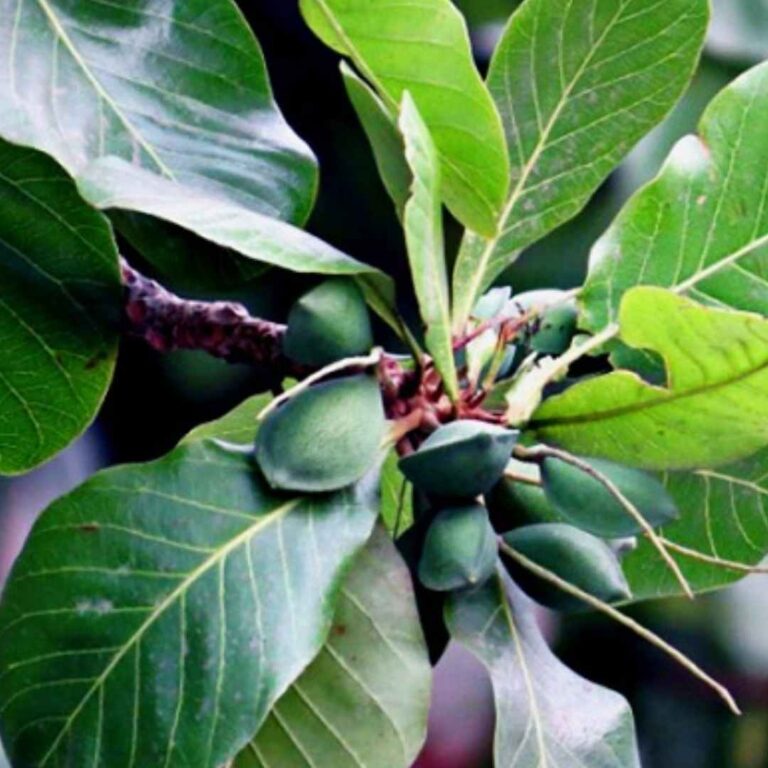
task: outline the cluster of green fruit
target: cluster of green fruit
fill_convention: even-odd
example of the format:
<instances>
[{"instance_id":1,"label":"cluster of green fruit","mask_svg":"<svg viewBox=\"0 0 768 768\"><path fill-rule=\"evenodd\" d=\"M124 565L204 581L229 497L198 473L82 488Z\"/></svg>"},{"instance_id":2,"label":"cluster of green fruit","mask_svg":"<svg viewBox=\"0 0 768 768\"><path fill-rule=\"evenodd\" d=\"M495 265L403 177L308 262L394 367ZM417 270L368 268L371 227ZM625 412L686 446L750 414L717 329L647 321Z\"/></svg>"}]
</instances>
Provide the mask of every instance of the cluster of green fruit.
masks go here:
<instances>
[{"instance_id":1,"label":"cluster of green fruit","mask_svg":"<svg viewBox=\"0 0 768 768\"><path fill-rule=\"evenodd\" d=\"M642 518L651 528L660 526L677 517L677 509L661 483L643 472L598 459L578 460L575 464L550 454L533 463L512 458L520 433L479 419L463 419L443 425L426 438L417 450L399 459L399 470L413 485L419 511L417 545L409 558L424 588L441 593L480 585L493 574L499 563L499 541L512 550L600 600L615 602L631 596L619 562L621 543L643 532ZM351 485L380 463L387 446L386 421L378 380L371 374L354 374L317 384L298 393L264 420L256 441L256 461L270 485L279 490L309 493L331 492ZM354 283L343 278L326 281L300 299L290 313L284 353L303 365L320 366L368 351L372 345L371 326L363 296ZM558 352L575 331L572 309L560 307L551 315L545 314L532 336L529 348L543 354ZM537 601L555 609L574 609L576 601L507 557L501 559L519 585ZM628 514L627 504L634 508L639 516Z\"/></svg>"}]
</instances>

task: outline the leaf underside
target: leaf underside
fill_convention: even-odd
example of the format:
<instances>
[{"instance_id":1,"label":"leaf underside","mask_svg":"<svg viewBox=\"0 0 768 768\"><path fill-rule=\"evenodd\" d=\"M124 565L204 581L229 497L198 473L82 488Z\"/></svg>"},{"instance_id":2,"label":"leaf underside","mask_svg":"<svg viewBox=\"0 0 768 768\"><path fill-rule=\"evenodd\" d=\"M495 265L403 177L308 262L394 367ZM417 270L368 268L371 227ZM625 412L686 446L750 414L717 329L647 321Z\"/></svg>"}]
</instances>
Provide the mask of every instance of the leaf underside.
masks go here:
<instances>
[{"instance_id":1,"label":"leaf underside","mask_svg":"<svg viewBox=\"0 0 768 768\"><path fill-rule=\"evenodd\" d=\"M632 714L627 702L618 694L588 682L564 666L551 652L537 626L532 604L501 569L483 588L453 594L446 609L446 618L453 638L473 653L487 668L491 677L496 705L495 765L507 768L571 768L579 764L593 768L640 768Z\"/></svg>"}]
</instances>

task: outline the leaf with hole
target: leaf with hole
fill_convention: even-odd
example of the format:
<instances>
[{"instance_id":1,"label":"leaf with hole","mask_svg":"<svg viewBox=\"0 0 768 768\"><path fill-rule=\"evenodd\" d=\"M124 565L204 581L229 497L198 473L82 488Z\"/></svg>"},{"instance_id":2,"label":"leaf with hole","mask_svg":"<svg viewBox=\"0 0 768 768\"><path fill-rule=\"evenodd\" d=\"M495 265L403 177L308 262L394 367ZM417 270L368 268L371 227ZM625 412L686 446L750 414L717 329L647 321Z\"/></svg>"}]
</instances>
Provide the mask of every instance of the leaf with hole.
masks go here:
<instances>
[{"instance_id":1,"label":"leaf with hole","mask_svg":"<svg viewBox=\"0 0 768 768\"><path fill-rule=\"evenodd\" d=\"M708 23L708 1L700 0L527 0L513 15L496 50L487 82L503 118L512 168L512 185L500 218L497 236L487 240L470 233L464 241L454 273L454 327L461 331L478 296L517 257L521 250L577 214L633 145L668 113L686 89L697 62Z\"/></svg>"},{"instance_id":2,"label":"leaf with hole","mask_svg":"<svg viewBox=\"0 0 768 768\"><path fill-rule=\"evenodd\" d=\"M79 436L94 419L111 381L117 349L121 292L117 249L107 220L80 199L73 183L56 163L36 151L12 146L0 140L0 365L0 474L19 474L47 460Z\"/></svg>"},{"instance_id":3,"label":"leaf with hole","mask_svg":"<svg viewBox=\"0 0 768 768\"><path fill-rule=\"evenodd\" d=\"M322 648L330 623L329 603L347 566L370 535L376 515L373 487L359 486L334 495L307 497L274 494L256 471L250 453L205 440L185 445L155 463L108 469L52 505L38 521L8 583L0 612L0 729L14 764L41 766L187 765L209 768L233 757L246 744L276 701Z\"/></svg>"},{"instance_id":4,"label":"leaf with hole","mask_svg":"<svg viewBox=\"0 0 768 768\"><path fill-rule=\"evenodd\" d=\"M659 353L667 365L668 386L652 386L630 371L618 371L586 380L545 401L533 416L532 425L543 439L557 443L572 451L649 469L669 470L712 468L750 455L768 444L768 321L758 315L708 308L660 288L638 287L626 292L620 311L621 340L631 347Z\"/></svg>"}]
</instances>

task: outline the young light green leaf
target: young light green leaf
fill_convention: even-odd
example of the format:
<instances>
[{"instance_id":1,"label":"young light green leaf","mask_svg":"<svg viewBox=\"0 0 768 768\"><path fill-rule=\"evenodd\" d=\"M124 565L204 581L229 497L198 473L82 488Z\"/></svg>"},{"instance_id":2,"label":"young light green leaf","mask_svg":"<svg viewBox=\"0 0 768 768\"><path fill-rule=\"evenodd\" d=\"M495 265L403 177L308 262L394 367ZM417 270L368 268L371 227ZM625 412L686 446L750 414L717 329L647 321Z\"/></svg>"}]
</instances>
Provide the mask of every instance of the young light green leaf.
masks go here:
<instances>
[{"instance_id":1,"label":"young light green leaf","mask_svg":"<svg viewBox=\"0 0 768 768\"><path fill-rule=\"evenodd\" d=\"M496 705L495 765L507 768L570 768L578 764L594 768L640 768L632 713L627 703L620 695L586 681L567 668L552 654L538 628L531 603L502 570L481 589L453 594L446 607L446 617L452 637L471 651L489 669Z\"/></svg>"},{"instance_id":2,"label":"young light green leaf","mask_svg":"<svg viewBox=\"0 0 768 768\"><path fill-rule=\"evenodd\" d=\"M153 215L196 233L214 243L234 250L256 261L296 272L353 276L372 286L385 304L395 301L391 279L379 271L348 256L310 234L277 219L271 218L201 192L190 190L183 194L179 190L178 184L116 158L108 158L94 162L78 180L79 191L90 202L100 209L118 209Z\"/></svg>"},{"instance_id":3,"label":"young light green leaf","mask_svg":"<svg viewBox=\"0 0 768 768\"><path fill-rule=\"evenodd\" d=\"M53 156L75 177L93 161L106 156L118 157L176 183L176 196L180 204L188 191L201 190L248 210L300 223L308 217L316 186L316 164L307 146L293 134L274 103L261 50L233 0L150 0L140 3L99 3L73 4L64 0L0 0L0 48L7 54L0 58L0 135L17 143L34 146Z\"/></svg>"},{"instance_id":4,"label":"young light green leaf","mask_svg":"<svg viewBox=\"0 0 768 768\"><path fill-rule=\"evenodd\" d=\"M332 613L328 610L340 576L369 536L377 513L371 488L361 486L324 497L275 495L259 475L249 454L207 440L181 446L159 462L111 469L98 474L74 492L54 503L38 522L6 588L0 614L0 732L13 762L19 765L170 766L181 762L190 767L209 768L233 758L263 721L274 703L312 660L325 641Z\"/></svg>"},{"instance_id":5,"label":"young light green leaf","mask_svg":"<svg viewBox=\"0 0 768 768\"><path fill-rule=\"evenodd\" d=\"M121 292L117 250L107 219L82 201L73 183L57 164L37 151L12 146L0 140L0 361L0 475L24 472L48 459L80 435L95 417L111 380L116 355Z\"/></svg>"},{"instance_id":6,"label":"young light green leaf","mask_svg":"<svg viewBox=\"0 0 768 768\"><path fill-rule=\"evenodd\" d=\"M379 528L359 557L341 589L329 638L317 658L276 704L256 737L234 762L233 768L266 768L310 765L316 768L410 768L424 742L431 683L431 669L419 621L410 574L387 534Z\"/></svg>"},{"instance_id":7,"label":"young light green leaf","mask_svg":"<svg viewBox=\"0 0 768 768\"><path fill-rule=\"evenodd\" d=\"M374 90L349 67L346 62L342 62L341 71L346 91L371 146L379 174L386 189L395 206L398 217L402 220L412 181L412 175L405 159L403 141L395 120Z\"/></svg>"},{"instance_id":8,"label":"young light green leaf","mask_svg":"<svg viewBox=\"0 0 768 768\"><path fill-rule=\"evenodd\" d=\"M512 187L501 216L498 234L489 240L469 233L463 244L454 274L454 328L462 329L477 298L523 249L578 213L620 160L642 136L664 117L682 94L693 74L708 22L708 0L527 0L510 20L492 62L487 81L503 118L512 166Z\"/></svg>"},{"instance_id":9,"label":"young light green leaf","mask_svg":"<svg viewBox=\"0 0 768 768\"><path fill-rule=\"evenodd\" d=\"M463 224L487 235L493 235L508 186L509 165L500 118L474 64L465 22L450 0L422 0L418 4L392 0L301 0L300 8L309 26L325 44L351 59L360 72L376 89L393 119L397 115L404 91L409 91L434 138L443 166L443 195L449 208Z\"/></svg>"},{"instance_id":10,"label":"young light green leaf","mask_svg":"<svg viewBox=\"0 0 768 768\"><path fill-rule=\"evenodd\" d=\"M702 561L671 549L691 587L698 593L721 588L744 576L748 567L757 566L768 552L768 448L741 462L716 469L679 473L666 473L662 479L681 511L680 520L663 528L661 535L673 544L714 559L746 566L741 571ZM623 566L636 600L679 595L679 586L660 559L656 550L645 541L641 541L639 547L624 559Z\"/></svg>"},{"instance_id":11,"label":"young light green leaf","mask_svg":"<svg viewBox=\"0 0 768 768\"><path fill-rule=\"evenodd\" d=\"M710 468L743 458L768 445L768 321L758 315L707 308L664 289L640 286L625 293L620 312L621 341L634 348L656 351L664 360L668 371L668 387L652 386L630 371L618 371L576 384L563 394L549 399L535 412L532 423L539 436L579 454L607 458L628 465L661 470Z\"/></svg>"},{"instance_id":12,"label":"young light green leaf","mask_svg":"<svg viewBox=\"0 0 768 768\"><path fill-rule=\"evenodd\" d=\"M677 144L657 179L637 193L593 250L589 274L582 296L584 328L597 331L615 319L624 292L637 284L660 285L712 305L768 314L768 205L768 144L763 140L768 130L768 63L754 68L727 87L711 102L700 123L701 138L689 135Z\"/></svg>"},{"instance_id":13,"label":"young light green leaf","mask_svg":"<svg viewBox=\"0 0 768 768\"><path fill-rule=\"evenodd\" d=\"M452 342L449 289L446 269L440 189L441 169L436 149L428 129L409 93L404 93L399 126L405 142L406 159L413 174L411 194L404 211L404 227L412 277L422 318L426 327L426 344L442 377L447 392L453 401L457 399L459 389Z\"/></svg>"}]
</instances>

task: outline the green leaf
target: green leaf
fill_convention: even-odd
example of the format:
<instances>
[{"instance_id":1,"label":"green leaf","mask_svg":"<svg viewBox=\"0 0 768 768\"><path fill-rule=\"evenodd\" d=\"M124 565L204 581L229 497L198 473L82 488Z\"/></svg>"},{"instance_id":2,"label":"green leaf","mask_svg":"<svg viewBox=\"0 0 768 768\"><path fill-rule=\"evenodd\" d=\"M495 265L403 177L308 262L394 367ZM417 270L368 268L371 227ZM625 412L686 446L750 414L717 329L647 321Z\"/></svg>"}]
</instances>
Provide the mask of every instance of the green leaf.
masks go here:
<instances>
[{"instance_id":1,"label":"green leaf","mask_svg":"<svg viewBox=\"0 0 768 768\"><path fill-rule=\"evenodd\" d=\"M410 574L386 533L379 528L359 557L342 588L328 642L312 664L277 703L257 736L234 762L234 768L371 768L410 768L424 742L430 694L431 669L419 621Z\"/></svg>"},{"instance_id":2,"label":"green leaf","mask_svg":"<svg viewBox=\"0 0 768 768\"><path fill-rule=\"evenodd\" d=\"M0 142L0 475L24 472L50 458L82 433L95 417L111 380L117 348L117 331L121 294L117 251L108 221L82 201L70 179L53 161L39 153Z\"/></svg>"},{"instance_id":3,"label":"green leaf","mask_svg":"<svg viewBox=\"0 0 768 768\"><path fill-rule=\"evenodd\" d=\"M54 503L37 523L6 588L0 614L0 731L14 764L45 766L216 766L231 758L248 742L273 705L323 646L332 616L332 601L343 571L370 535L377 510L363 485L335 495L304 497L274 494L257 473L249 453L204 441L182 446L158 462L112 469L98 474L74 492Z\"/></svg>"},{"instance_id":4,"label":"green leaf","mask_svg":"<svg viewBox=\"0 0 768 768\"><path fill-rule=\"evenodd\" d=\"M380 505L380 512L382 521L391 535L396 538L406 532L412 525L414 521L413 496L413 487L399 469L399 456L394 449L388 453L381 470Z\"/></svg>"},{"instance_id":5,"label":"green leaf","mask_svg":"<svg viewBox=\"0 0 768 768\"><path fill-rule=\"evenodd\" d=\"M261 50L234 2L227 0L146 0L141 3L73 3L68 0L0 0L0 48L8 53L0 61L0 135L17 143L34 146L55 157L74 177L82 173L96 159L112 155L176 183L175 197L182 204L187 193L200 190L231 204L295 222L304 222L310 212L316 185L316 165L308 148L293 134L274 103Z\"/></svg>"},{"instance_id":6,"label":"green leaf","mask_svg":"<svg viewBox=\"0 0 768 768\"><path fill-rule=\"evenodd\" d=\"M495 233L497 220L507 191L509 165L499 116L474 64L465 21L450 0L423 0L417 4L392 0L301 0L300 8L309 26L325 44L351 59L360 72L376 89L392 117L397 115L404 91L410 92L435 141L443 166L443 195L449 208L464 225L488 235Z\"/></svg>"},{"instance_id":7,"label":"green leaf","mask_svg":"<svg viewBox=\"0 0 768 768\"><path fill-rule=\"evenodd\" d=\"M716 470L698 470L693 472L664 474L663 481L681 511L680 520L664 528L661 532L665 538L681 546L708 556L751 566L759 564L768 550L768 450L764 449L748 459ZM643 539L637 549L624 559L623 567L634 593L635 600L680 595L680 587L654 548ZM683 555L674 555L693 591L702 592L721 588L743 577L744 573L699 561Z\"/></svg>"},{"instance_id":8,"label":"green leaf","mask_svg":"<svg viewBox=\"0 0 768 768\"><path fill-rule=\"evenodd\" d=\"M113 210L108 215L114 227L130 246L137 251L146 262L150 264L160 277L168 280L176 291L208 296L233 291L241 291L248 282L256 280L271 268L267 265L243 258L238 253L206 241L189 231L145 215Z\"/></svg>"},{"instance_id":9,"label":"green leaf","mask_svg":"<svg viewBox=\"0 0 768 768\"><path fill-rule=\"evenodd\" d=\"M346 91L371 146L379 174L386 189L395 206L398 217L402 220L412 180L412 175L405 159L403 141L395 121L384 104L372 88L353 71L346 63L342 62L341 71Z\"/></svg>"},{"instance_id":10,"label":"green leaf","mask_svg":"<svg viewBox=\"0 0 768 768\"><path fill-rule=\"evenodd\" d=\"M620 695L586 681L565 667L550 651L538 628L531 603L501 570L481 589L453 594L446 608L446 617L453 638L471 651L488 668L493 686L496 709L495 764L507 768L571 768L578 765L593 768L640 768L631 709Z\"/></svg>"},{"instance_id":11,"label":"green leaf","mask_svg":"<svg viewBox=\"0 0 768 768\"><path fill-rule=\"evenodd\" d=\"M127 210L156 216L196 233L208 240L262 263L280 267L294 272L354 276L375 288L384 303L394 302L392 280L379 271L346 255L312 235L279 220L250 211L202 192L190 190L182 196L176 183L129 164L117 158L107 158L93 163L78 180L81 194L98 208Z\"/></svg>"},{"instance_id":12,"label":"green leaf","mask_svg":"<svg viewBox=\"0 0 768 768\"><path fill-rule=\"evenodd\" d=\"M722 91L711 103L700 122L700 137L688 136L676 145L658 177L632 199L593 250L588 278L582 295L584 328L597 331L615 319L624 292L638 283L664 286L713 306L768 313L768 147L764 139L768 128L768 64L755 67Z\"/></svg>"},{"instance_id":13,"label":"green leaf","mask_svg":"<svg viewBox=\"0 0 768 768\"><path fill-rule=\"evenodd\" d=\"M422 318L426 328L425 338L427 347L443 380L447 393L454 401L458 398L459 388L452 343L449 289L446 269L440 188L440 165L436 149L429 132L410 96L407 92L403 97L399 126L405 142L406 159L413 173L411 195L404 210L404 225L410 268Z\"/></svg>"},{"instance_id":14,"label":"green leaf","mask_svg":"<svg viewBox=\"0 0 768 768\"><path fill-rule=\"evenodd\" d=\"M258 426L257 417L272 400L274 396L270 393L262 393L248 399L219 419L200 425L191 431L182 439L181 443L191 443L206 439L219 440L236 445L253 446Z\"/></svg>"},{"instance_id":15,"label":"green leaf","mask_svg":"<svg viewBox=\"0 0 768 768\"><path fill-rule=\"evenodd\" d=\"M498 236L488 240L469 233L461 249L454 276L454 328L462 329L477 298L523 249L577 214L630 148L669 112L684 90L693 74L708 22L708 0L668 0L650 3L646 0L527 0L511 19L494 56L487 81L502 115L512 164L512 186L501 217Z\"/></svg>"},{"instance_id":16,"label":"green leaf","mask_svg":"<svg viewBox=\"0 0 768 768\"><path fill-rule=\"evenodd\" d=\"M534 415L531 424L540 437L583 455L607 458L628 465L661 470L710 468L743 458L768 445L768 320L757 315L707 308L660 288L636 287L625 294L620 311L621 340L630 346L659 353L666 363L669 383L666 387L652 386L630 371L618 371L578 383L563 394L546 400Z\"/></svg>"}]
</instances>

